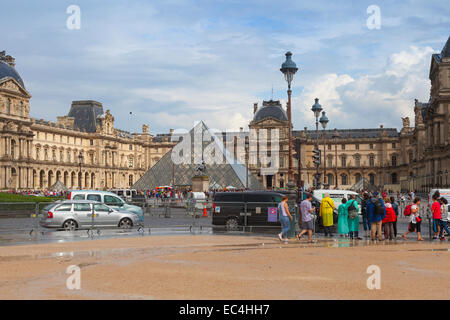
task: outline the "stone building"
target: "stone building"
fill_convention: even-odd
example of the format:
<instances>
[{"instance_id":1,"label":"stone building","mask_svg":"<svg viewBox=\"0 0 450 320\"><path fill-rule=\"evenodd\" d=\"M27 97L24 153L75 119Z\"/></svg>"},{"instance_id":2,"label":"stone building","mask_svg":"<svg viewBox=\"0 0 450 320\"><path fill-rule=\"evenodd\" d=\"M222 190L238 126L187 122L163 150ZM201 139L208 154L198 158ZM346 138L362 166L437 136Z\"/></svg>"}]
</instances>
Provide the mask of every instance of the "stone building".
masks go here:
<instances>
[{"instance_id":1,"label":"stone building","mask_svg":"<svg viewBox=\"0 0 450 320\"><path fill-rule=\"evenodd\" d=\"M365 179L367 185L378 186L382 185L391 189L399 188L400 175L398 168L400 161L400 135L396 128L385 128L366 129L319 130L319 147L321 151L321 165L319 169L322 175L321 182L333 187L348 189ZM278 171L265 175L261 173L260 164L249 164L250 171L256 175L266 188L285 188L288 180L288 133L289 125L286 113L279 101L264 101L262 106L258 108L258 104L254 104L254 117L248 128L256 130L266 129L269 135L271 130L277 129L279 133L279 150ZM293 161L295 181L297 184L299 172L303 185L313 185L316 169L312 161L313 151L316 140L316 131L305 128L302 130L293 130L294 146L294 161ZM299 171L298 161L299 155L301 167Z\"/></svg>"},{"instance_id":2,"label":"stone building","mask_svg":"<svg viewBox=\"0 0 450 320\"><path fill-rule=\"evenodd\" d=\"M132 185L146 170L154 165L173 145L167 134L154 136L149 134L149 125L142 125L142 133L130 133L114 127L114 118L109 109L105 111L101 103L94 101L73 101L69 113L65 116L58 117L56 122L47 121L30 118L30 95L15 67L15 59L4 52L0 52L0 189L50 189L58 180L70 188L91 188L95 189L112 188L125 188Z\"/></svg>"},{"instance_id":3,"label":"stone building","mask_svg":"<svg viewBox=\"0 0 450 320\"><path fill-rule=\"evenodd\" d=\"M431 82L430 99L426 104L415 100L414 108L415 118L413 127L408 117L402 118L403 125L400 131L394 128L353 129L327 130L319 129L319 147L321 151L321 165L319 169L322 174L322 182L333 188L360 188L368 186L375 186L393 190L413 190L425 191L433 187L450 187L450 71L450 36L440 54L432 54L429 78ZM279 171L273 174L261 175L260 164L248 166L251 170L267 188L274 187L285 188L288 174L288 148L287 131L289 127L285 110L278 101L264 101L261 107L254 103L254 117L249 125L249 129L278 129L280 133L279 146ZM299 181L298 176L300 172L302 184L312 186L316 169L312 161L314 145L317 137L315 130L293 130L294 143L294 160L295 182ZM299 156L301 167L297 166Z\"/></svg>"},{"instance_id":4,"label":"stone building","mask_svg":"<svg viewBox=\"0 0 450 320\"><path fill-rule=\"evenodd\" d=\"M404 119L404 127L401 133L402 147L402 163L405 164L401 167L403 176L402 183L402 187L411 186L416 189L429 188L433 186L450 186L450 177L448 176L450 168L450 55L450 36L439 54L433 54L431 58L429 77L431 84L430 97L428 102L424 103L415 100L414 108L415 118L415 126L410 128L409 119Z\"/></svg>"}]
</instances>

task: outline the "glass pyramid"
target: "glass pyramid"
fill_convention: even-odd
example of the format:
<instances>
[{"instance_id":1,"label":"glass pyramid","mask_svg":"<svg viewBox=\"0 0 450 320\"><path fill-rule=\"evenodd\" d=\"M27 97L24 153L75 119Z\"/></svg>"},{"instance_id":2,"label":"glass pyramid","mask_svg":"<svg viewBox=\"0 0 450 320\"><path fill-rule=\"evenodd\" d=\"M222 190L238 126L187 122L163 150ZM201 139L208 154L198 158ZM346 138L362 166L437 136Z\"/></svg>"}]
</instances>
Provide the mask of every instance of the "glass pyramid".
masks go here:
<instances>
[{"instance_id":1,"label":"glass pyramid","mask_svg":"<svg viewBox=\"0 0 450 320\"><path fill-rule=\"evenodd\" d=\"M246 166L239 162L235 155L228 151L219 135L213 134L201 120L189 133L183 134L173 135L172 140L177 139L178 143L172 150L167 153L131 187L138 190L152 190L159 186L174 186L182 189L192 185L191 178L197 175L208 176L210 181L210 189L220 189L231 187L238 189L245 189L246 185ZM263 190L265 186L248 170L248 188L252 190ZM205 162L205 171L199 172L196 167Z\"/></svg>"}]
</instances>

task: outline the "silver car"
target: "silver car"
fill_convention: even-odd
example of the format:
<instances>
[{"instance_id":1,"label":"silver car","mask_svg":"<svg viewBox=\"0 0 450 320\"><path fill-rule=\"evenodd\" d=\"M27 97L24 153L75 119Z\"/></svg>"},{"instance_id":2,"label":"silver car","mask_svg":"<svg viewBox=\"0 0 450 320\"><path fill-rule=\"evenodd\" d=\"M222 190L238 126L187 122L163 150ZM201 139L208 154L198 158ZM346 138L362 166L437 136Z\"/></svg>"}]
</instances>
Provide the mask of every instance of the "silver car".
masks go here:
<instances>
[{"instance_id":1,"label":"silver car","mask_svg":"<svg viewBox=\"0 0 450 320\"><path fill-rule=\"evenodd\" d=\"M139 219L138 215L128 211L113 208L98 201L84 200L68 200L53 203L42 209L40 213L40 226L48 228L55 228L69 230L73 230L93 227L116 227L126 229L131 228L139 224Z\"/></svg>"}]
</instances>

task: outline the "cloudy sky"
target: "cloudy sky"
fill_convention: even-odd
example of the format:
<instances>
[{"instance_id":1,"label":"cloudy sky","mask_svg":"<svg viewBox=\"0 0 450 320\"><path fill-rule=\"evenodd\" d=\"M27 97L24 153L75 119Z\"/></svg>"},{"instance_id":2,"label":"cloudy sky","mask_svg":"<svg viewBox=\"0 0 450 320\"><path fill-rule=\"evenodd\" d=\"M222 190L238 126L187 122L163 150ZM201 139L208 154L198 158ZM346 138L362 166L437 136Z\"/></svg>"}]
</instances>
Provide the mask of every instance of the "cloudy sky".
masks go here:
<instances>
[{"instance_id":1,"label":"cloudy sky","mask_svg":"<svg viewBox=\"0 0 450 320\"><path fill-rule=\"evenodd\" d=\"M67 114L72 100L90 99L99 101L115 115L116 128L139 132L143 123L149 124L151 133L168 132L169 128L190 128L195 120L204 120L211 128L232 129L247 126L253 115L253 103L273 98L286 102L286 84L279 69L286 51L290 50L299 68L293 83L293 128L314 127L311 106L317 96L330 119L329 128L343 128L400 127L402 115L412 117L414 98L427 102L430 88L428 77L431 54L440 52L450 34L450 7L446 1L295 1L287 2L259 0L139 0L107 1L57 0L23 1L2 2L0 13L1 49L16 57L16 67L32 95L31 110L32 117L56 120L56 116ZM80 30L69 30L65 24L70 15L66 11L70 5L78 5L81 10ZM374 4L380 8L381 24L379 29L369 29L367 7Z\"/></svg>"}]
</instances>

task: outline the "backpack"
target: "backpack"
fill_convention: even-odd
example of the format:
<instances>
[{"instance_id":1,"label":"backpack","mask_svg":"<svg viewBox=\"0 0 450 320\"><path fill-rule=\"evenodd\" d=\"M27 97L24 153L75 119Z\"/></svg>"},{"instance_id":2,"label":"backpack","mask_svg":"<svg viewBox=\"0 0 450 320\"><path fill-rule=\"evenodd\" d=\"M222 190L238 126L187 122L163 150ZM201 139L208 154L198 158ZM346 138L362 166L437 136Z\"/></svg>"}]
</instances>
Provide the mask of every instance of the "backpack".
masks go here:
<instances>
[{"instance_id":1,"label":"backpack","mask_svg":"<svg viewBox=\"0 0 450 320\"><path fill-rule=\"evenodd\" d=\"M371 201L375 208L374 213L377 215L384 215L385 211L384 207L380 199L372 199Z\"/></svg>"},{"instance_id":2,"label":"backpack","mask_svg":"<svg viewBox=\"0 0 450 320\"><path fill-rule=\"evenodd\" d=\"M354 206L354 200L352 200L352 201L348 208L349 218L351 219L355 219L358 215L358 213L355 207Z\"/></svg>"},{"instance_id":3,"label":"backpack","mask_svg":"<svg viewBox=\"0 0 450 320\"><path fill-rule=\"evenodd\" d=\"M412 205L410 203L409 205L405 207L403 214L405 216L410 216L412 212L411 213L411 209Z\"/></svg>"}]
</instances>

